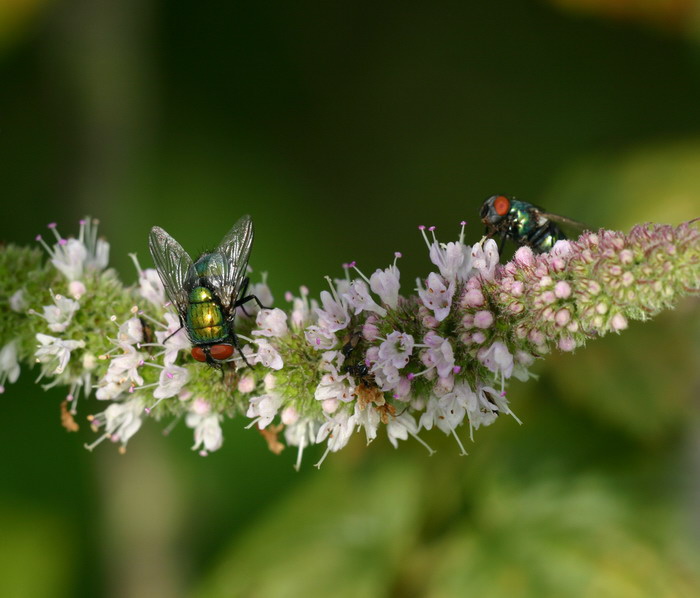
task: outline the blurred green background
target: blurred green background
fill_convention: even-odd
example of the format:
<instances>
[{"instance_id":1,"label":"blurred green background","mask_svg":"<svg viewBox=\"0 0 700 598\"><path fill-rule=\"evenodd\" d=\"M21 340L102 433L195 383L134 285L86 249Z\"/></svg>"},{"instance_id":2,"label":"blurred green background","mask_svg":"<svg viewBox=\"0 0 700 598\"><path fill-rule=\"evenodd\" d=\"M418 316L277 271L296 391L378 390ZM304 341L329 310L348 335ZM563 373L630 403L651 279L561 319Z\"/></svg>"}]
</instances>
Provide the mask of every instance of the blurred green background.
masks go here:
<instances>
[{"instance_id":1,"label":"blurred green background","mask_svg":"<svg viewBox=\"0 0 700 598\"><path fill-rule=\"evenodd\" d=\"M355 259L367 273L387 264L398 249L405 293L431 267L416 225L435 224L443 241L455 237L460 219L469 219L468 240L479 239L478 207L493 192L510 193L595 226L624 229L647 220L676 224L700 215L700 7L695 0L580 0L467 2L225 3L137 0L0 0L0 175L3 210L0 239L26 244L52 220L67 235L84 213L98 217L112 250L112 262L127 282L135 278L127 253L135 250L150 265L145 238L154 223L165 228L193 253L217 242L241 213L252 213L258 230L251 266L265 272L279 306L285 292L305 283L317 295L325 274L340 274L340 263ZM204 459L189 450L192 431L179 427L167 438L151 423L131 441L124 457L107 445L90 455L81 446L93 436L85 425L72 435L59 426L60 390L42 392L25 367L20 381L3 394L0 481L0 597L384 596L391 597L696 597L700 595L700 429L698 415L700 336L698 300L686 300L677 309L570 355L553 355L535 367L540 380L512 384L512 406L525 425L507 419L479 432L466 459L437 430L423 436L440 452L431 458L413 441L394 451L383 436L367 450L361 435L317 471L311 466L318 454L308 449L301 474L294 473L291 449L276 457L242 421L226 422L223 449ZM102 408L93 402L81 414Z\"/></svg>"}]
</instances>

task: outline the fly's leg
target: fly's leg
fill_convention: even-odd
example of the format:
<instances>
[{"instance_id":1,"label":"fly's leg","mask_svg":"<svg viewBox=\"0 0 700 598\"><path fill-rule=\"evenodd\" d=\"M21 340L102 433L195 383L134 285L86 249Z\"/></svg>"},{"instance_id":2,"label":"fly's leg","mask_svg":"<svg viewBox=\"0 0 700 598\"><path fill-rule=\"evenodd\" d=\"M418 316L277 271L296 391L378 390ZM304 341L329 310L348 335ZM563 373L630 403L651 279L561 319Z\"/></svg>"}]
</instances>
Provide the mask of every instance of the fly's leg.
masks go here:
<instances>
[{"instance_id":1,"label":"fly's leg","mask_svg":"<svg viewBox=\"0 0 700 598\"><path fill-rule=\"evenodd\" d=\"M241 307L241 308L245 315L250 317L251 314L248 313L243 306L243 305L251 300L255 300L258 305L261 309L269 309L261 303L259 299L254 295L244 296L247 290L249 285L249 279L250 278L246 277L243 282L241 289L240 295L243 295L244 297L237 300L234 304L234 308Z\"/></svg>"},{"instance_id":2,"label":"fly's leg","mask_svg":"<svg viewBox=\"0 0 700 598\"><path fill-rule=\"evenodd\" d=\"M245 278L242 285L240 294L245 295L249 285L249 277L245 277ZM246 316L250 317L250 315L241 305L241 308L243 312ZM234 309L242 304L237 300L234 304Z\"/></svg>"},{"instance_id":3,"label":"fly's leg","mask_svg":"<svg viewBox=\"0 0 700 598\"><path fill-rule=\"evenodd\" d=\"M248 367L252 369L253 367L249 362L246 357L243 353L240 347L237 336L232 331L232 343L234 347L238 350L240 356Z\"/></svg>"},{"instance_id":4,"label":"fly's leg","mask_svg":"<svg viewBox=\"0 0 700 598\"><path fill-rule=\"evenodd\" d=\"M180 317L179 315L180 323L180 328L179 328L163 340L163 345L171 338L174 336L184 328L184 326L181 315Z\"/></svg>"},{"instance_id":5,"label":"fly's leg","mask_svg":"<svg viewBox=\"0 0 700 598\"><path fill-rule=\"evenodd\" d=\"M254 300L261 309L270 309L263 305L260 301L255 295L251 295L245 296L247 290L249 283L249 279L250 278L246 277L243 282L242 289L240 294L244 296L236 301L234 305L234 308L240 307L246 315L250 315L242 306L249 301Z\"/></svg>"}]
</instances>

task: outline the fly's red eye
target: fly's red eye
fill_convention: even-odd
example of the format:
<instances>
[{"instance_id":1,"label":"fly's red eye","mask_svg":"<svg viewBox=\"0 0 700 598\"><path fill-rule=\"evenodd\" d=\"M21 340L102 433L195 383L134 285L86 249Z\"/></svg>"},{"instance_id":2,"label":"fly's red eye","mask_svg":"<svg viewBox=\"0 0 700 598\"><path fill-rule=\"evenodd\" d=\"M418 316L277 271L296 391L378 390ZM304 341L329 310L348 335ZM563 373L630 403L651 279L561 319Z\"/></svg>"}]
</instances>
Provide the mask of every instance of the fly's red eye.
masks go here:
<instances>
[{"instance_id":1,"label":"fly's red eye","mask_svg":"<svg viewBox=\"0 0 700 598\"><path fill-rule=\"evenodd\" d=\"M507 197L503 196L498 196L495 200L493 205L498 215L503 216L507 214L510 209L510 201Z\"/></svg>"},{"instance_id":2,"label":"fly's red eye","mask_svg":"<svg viewBox=\"0 0 700 598\"><path fill-rule=\"evenodd\" d=\"M205 362L206 360L206 355L203 349L200 347L196 346L192 348L191 353L194 359L201 362Z\"/></svg>"},{"instance_id":3,"label":"fly's red eye","mask_svg":"<svg viewBox=\"0 0 700 598\"><path fill-rule=\"evenodd\" d=\"M218 344L210 347L210 353L212 357L216 360L223 360L227 359L232 356L234 348L231 344Z\"/></svg>"}]
</instances>

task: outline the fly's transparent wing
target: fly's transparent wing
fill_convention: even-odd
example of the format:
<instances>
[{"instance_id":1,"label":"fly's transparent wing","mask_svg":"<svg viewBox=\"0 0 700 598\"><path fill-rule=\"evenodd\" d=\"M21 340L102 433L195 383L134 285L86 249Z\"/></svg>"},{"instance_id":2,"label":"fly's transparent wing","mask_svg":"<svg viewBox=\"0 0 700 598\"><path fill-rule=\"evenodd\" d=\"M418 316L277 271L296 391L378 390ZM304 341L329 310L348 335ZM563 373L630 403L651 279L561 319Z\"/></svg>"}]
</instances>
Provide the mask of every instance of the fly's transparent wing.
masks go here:
<instances>
[{"instance_id":1,"label":"fly's transparent wing","mask_svg":"<svg viewBox=\"0 0 700 598\"><path fill-rule=\"evenodd\" d=\"M210 281L217 289L218 296L224 308L229 308L235 303L242 282L246 275L246 271L254 236L252 219L248 214L238 220L225 236L214 253L221 256L221 275Z\"/></svg>"},{"instance_id":2,"label":"fly's transparent wing","mask_svg":"<svg viewBox=\"0 0 700 598\"><path fill-rule=\"evenodd\" d=\"M149 248L157 270L165 289L168 298L177 308L181 314L186 313L188 302L186 284L192 270L192 260L179 243L160 227L154 226L149 236Z\"/></svg>"}]
</instances>

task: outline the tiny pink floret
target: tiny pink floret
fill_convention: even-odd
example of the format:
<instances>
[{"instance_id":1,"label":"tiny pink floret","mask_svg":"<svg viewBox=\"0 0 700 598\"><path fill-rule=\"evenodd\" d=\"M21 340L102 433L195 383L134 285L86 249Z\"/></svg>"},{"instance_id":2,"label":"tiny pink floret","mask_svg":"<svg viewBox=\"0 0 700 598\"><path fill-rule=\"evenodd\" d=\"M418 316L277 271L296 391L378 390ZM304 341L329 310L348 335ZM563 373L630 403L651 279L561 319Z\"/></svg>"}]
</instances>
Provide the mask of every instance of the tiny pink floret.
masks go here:
<instances>
[{"instance_id":1,"label":"tiny pink floret","mask_svg":"<svg viewBox=\"0 0 700 598\"><path fill-rule=\"evenodd\" d=\"M555 286L554 293L557 298L566 299L571 295L571 288L569 284L565 281L558 281Z\"/></svg>"},{"instance_id":2,"label":"tiny pink floret","mask_svg":"<svg viewBox=\"0 0 700 598\"><path fill-rule=\"evenodd\" d=\"M619 313L612 317L611 324L612 329L617 331L625 329L629 326L626 318L621 314Z\"/></svg>"},{"instance_id":3,"label":"tiny pink floret","mask_svg":"<svg viewBox=\"0 0 700 598\"><path fill-rule=\"evenodd\" d=\"M568 309L562 309L557 312L555 316L555 320L558 326L562 327L568 324L570 320L571 315Z\"/></svg>"},{"instance_id":4,"label":"tiny pink floret","mask_svg":"<svg viewBox=\"0 0 700 598\"><path fill-rule=\"evenodd\" d=\"M567 352L573 351L576 346L574 339L566 337L560 339L558 345L560 350Z\"/></svg>"},{"instance_id":5,"label":"tiny pink floret","mask_svg":"<svg viewBox=\"0 0 700 598\"><path fill-rule=\"evenodd\" d=\"M479 328L484 329L489 328L492 324L494 320L493 314L490 311L484 310L477 312L474 316L474 325Z\"/></svg>"}]
</instances>

